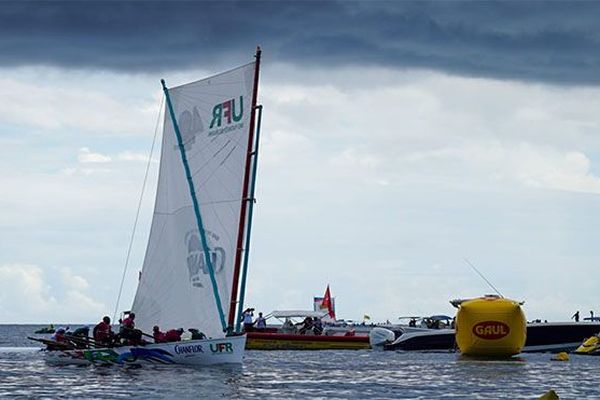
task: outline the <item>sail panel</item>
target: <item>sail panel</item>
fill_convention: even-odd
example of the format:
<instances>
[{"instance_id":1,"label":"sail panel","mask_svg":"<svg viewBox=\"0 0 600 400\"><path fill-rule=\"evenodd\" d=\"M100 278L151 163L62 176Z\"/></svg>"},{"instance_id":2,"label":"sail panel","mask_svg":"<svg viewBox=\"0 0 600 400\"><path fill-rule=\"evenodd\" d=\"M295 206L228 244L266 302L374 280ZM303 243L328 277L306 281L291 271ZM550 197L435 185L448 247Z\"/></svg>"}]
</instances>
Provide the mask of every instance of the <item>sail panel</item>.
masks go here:
<instances>
[{"instance_id":1,"label":"sail panel","mask_svg":"<svg viewBox=\"0 0 600 400\"><path fill-rule=\"evenodd\" d=\"M169 93L183 141L209 248L209 255L214 271L223 311L228 312L230 302L243 187L244 172L247 152L255 63L251 63L228 72L199 81L169 89ZM222 337L223 333L198 228L189 187L175 133L169 113L165 113L158 188L150 236L143 267L132 309L136 314L137 326L149 332L155 324L162 329L196 327L211 337Z\"/></svg>"}]
</instances>

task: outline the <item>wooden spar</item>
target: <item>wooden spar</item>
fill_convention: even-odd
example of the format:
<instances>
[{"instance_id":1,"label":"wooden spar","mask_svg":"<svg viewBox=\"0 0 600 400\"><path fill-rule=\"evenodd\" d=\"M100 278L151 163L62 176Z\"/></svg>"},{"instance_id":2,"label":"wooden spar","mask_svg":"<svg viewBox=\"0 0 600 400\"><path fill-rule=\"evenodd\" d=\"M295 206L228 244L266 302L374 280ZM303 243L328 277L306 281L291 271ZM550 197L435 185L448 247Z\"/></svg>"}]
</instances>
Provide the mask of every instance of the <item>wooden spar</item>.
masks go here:
<instances>
[{"instance_id":1,"label":"wooden spar","mask_svg":"<svg viewBox=\"0 0 600 400\"><path fill-rule=\"evenodd\" d=\"M242 193L242 203L240 209L240 213L236 253L229 310L228 319L227 332L232 334L234 324L238 291L240 270L243 253L243 245L245 230L247 202L254 200L248 198L248 189L250 177L250 173L253 150L253 140L255 124L255 112L257 103L258 85L261 54L261 48L257 47L255 58L256 60L254 79L249 127L248 143Z\"/></svg>"},{"instance_id":2,"label":"wooden spar","mask_svg":"<svg viewBox=\"0 0 600 400\"><path fill-rule=\"evenodd\" d=\"M262 105L257 105L258 117L256 131L256 136L254 150L253 154L252 173L250 191L250 201L248 207L248 221L245 240L245 248L246 250L241 273L240 291L238 305L238 316L236 323L235 331L240 333L241 320L244 304L247 275L247 271L249 259L249 252L251 233L254 201L258 160L258 155L260 135L260 131L262 116Z\"/></svg>"}]
</instances>

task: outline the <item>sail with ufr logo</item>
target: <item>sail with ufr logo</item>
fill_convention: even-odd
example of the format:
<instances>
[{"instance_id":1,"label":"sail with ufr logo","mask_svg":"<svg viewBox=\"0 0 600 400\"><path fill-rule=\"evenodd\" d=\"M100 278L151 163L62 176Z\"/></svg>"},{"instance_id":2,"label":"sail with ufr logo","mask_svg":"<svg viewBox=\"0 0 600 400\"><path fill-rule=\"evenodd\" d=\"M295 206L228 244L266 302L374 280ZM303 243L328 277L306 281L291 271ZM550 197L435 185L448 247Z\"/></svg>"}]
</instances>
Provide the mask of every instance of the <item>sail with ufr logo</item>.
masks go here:
<instances>
[{"instance_id":1,"label":"sail with ufr logo","mask_svg":"<svg viewBox=\"0 0 600 400\"><path fill-rule=\"evenodd\" d=\"M71 335L66 343L38 338L30 338L47 345L46 357L51 362L82 364L120 364L146 362L165 364L207 365L242 362L247 336L240 332L239 318L243 309L257 165L258 143L262 106L257 106L258 81L261 50L257 49L255 61L223 73L201 80L170 88L161 80L166 101L158 182L152 223L144 260L128 321L115 336L107 329L105 336L83 339ZM160 329L179 332L177 338L161 333ZM182 330L189 330L192 338L182 340ZM148 334L158 326L154 336Z\"/></svg>"},{"instance_id":2,"label":"sail with ufr logo","mask_svg":"<svg viewBox=\"0 0 600 400\"><path fill-rule=\"evenodd\" d=\"M244 240L247 236L250 171L255 153L253 138L260 50L255 61L229 71L202 80L167 89L163 81L167 103L164 120L158 183L152 225L142 270L132 309L136 315L136 326L145 331L151 331L154 325L167 328L198 328L210 338L222 338L233 331L239 290L239 273L244 252Z\"/></svg>"}]
</instances>

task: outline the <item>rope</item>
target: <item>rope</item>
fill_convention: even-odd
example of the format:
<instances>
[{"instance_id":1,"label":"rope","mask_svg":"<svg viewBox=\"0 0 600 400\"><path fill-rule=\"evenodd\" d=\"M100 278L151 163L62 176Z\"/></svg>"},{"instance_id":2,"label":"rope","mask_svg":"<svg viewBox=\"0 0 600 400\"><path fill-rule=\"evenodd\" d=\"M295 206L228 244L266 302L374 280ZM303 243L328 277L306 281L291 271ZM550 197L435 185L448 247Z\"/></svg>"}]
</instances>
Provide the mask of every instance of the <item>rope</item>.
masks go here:
<instances>
[{"instance_id":1,"label":"rope","mask_svg":"<svg viewBox=\"0 0 600 400\"><path fill-rule=\"evenodd\" d=\"M128 266L133 243L138 222L143 198L148 176L153 153L156 141L160 119L164 101L164 96L163 94L155 127L154 136L146 168L142 187L135 219L129 244L122 276L113 316L113 323L116 319L120 300Z\"/></svg>"}]
</instances>

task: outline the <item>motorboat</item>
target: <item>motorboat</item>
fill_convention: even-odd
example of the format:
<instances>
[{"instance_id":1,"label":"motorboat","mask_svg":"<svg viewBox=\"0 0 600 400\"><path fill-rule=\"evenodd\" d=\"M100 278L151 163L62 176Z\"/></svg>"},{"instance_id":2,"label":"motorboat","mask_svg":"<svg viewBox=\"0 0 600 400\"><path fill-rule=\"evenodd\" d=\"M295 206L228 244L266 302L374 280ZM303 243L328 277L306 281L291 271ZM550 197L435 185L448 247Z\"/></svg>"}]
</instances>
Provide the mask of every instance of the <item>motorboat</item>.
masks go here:
<instances>
[{"instance_id":1,"label":"motorboat","mask_svg":"<svg viewBox=\"0 0 600 400\"><path fill-rule=\"evenodd\" d=\"M600 322L534 322L527 324L527 336L523 352L549 352L574 351L584 340L600 332ZM452 351L456 349L454 329L424 329L414 328L409 332L404 333L391 342L377 344L377 346L386 350L404 350L408 351L415 350L425 351L432 350L445 350Z\"/></svg>"},{"instance_id":2,"label":"motorboat","mask_svg":"<svg viewBox=\"0 0 600 400\"><path fill-rule=\"evenodd\" d=\"M358 331L351 325L341 325L334 322L324 322L322 331L315 329L305 329L304 321L324 318L328 313L320 311L296 310L277 310L265 315L267 323L265 328L253 328L246 331L247 340L246 348L250 350L324 350L328 349L343 350L369 349L368 331Z\"/></svg>"}]
</instances>

